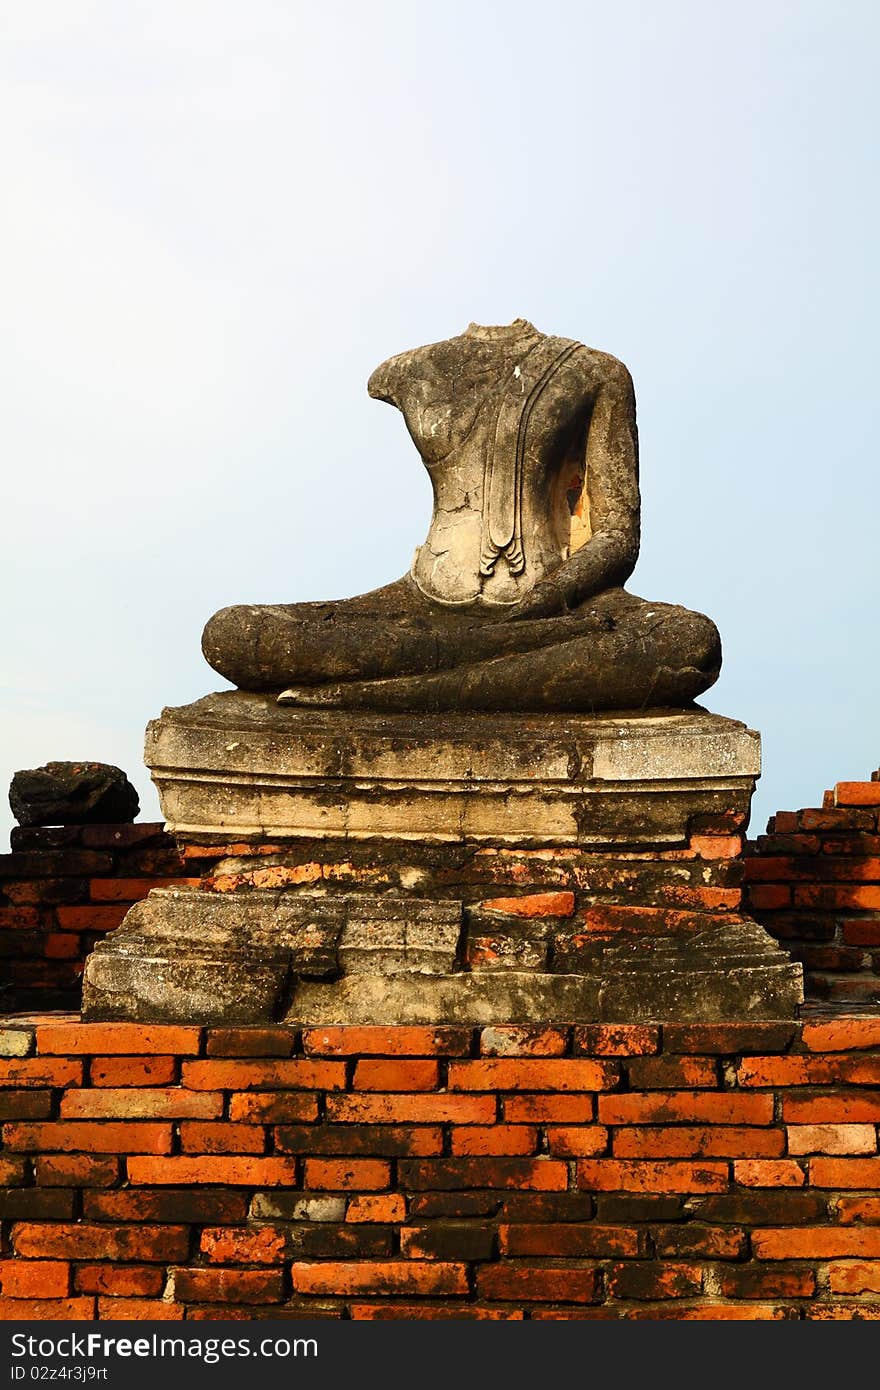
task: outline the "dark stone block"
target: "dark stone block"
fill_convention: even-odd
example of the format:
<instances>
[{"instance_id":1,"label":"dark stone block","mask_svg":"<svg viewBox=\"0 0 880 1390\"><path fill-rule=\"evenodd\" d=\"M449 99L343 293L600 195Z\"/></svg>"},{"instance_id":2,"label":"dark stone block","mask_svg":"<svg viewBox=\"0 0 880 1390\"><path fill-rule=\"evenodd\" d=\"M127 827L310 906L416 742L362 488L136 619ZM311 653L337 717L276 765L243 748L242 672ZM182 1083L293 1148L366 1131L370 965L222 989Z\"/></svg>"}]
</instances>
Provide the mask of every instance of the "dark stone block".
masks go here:
<instances>
[{"instance_id":1,"label":"dark stone block","mask_svg":"<svg viewBox=\"0 0 880 1390\"><path fill-rule=\"evenodd\" d=\"M51 762L38 769L16 771L10 787L9 800L14 817L23 826L64 825L133 821L139 809L138 794L123 771L115 766L98 763Z\"/></svg>"}]
</instances>

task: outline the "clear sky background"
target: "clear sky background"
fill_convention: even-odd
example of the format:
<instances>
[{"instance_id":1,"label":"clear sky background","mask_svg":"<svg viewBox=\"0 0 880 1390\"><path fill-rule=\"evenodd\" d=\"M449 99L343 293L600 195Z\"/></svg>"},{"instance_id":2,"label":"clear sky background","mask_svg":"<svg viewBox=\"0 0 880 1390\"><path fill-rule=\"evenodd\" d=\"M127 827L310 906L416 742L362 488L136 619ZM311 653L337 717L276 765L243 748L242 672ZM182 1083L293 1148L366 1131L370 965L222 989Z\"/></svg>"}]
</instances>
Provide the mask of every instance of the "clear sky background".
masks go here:
<instances>
[{"instance_id":1,"label":"clear sky background","mask_svg":"<svg viewBox=\"0 0 880 1390\"><path fill-rule=\"evenodd\" d=\"M53 759L98 759L126 768L152 817L158 805L141 761L146 720L225 684L200 657L199 632L210 613L231 602L339 598L399 577L427 530L430 485L398 414L365 395L370 370L393 352L517 316L620 356L635 376L642 442L643 547L632 590L711 613L724 637L725 669L703 703L763 731L765 767L752 826L774 809L811 805L834 780L863 778L880 764L878 717L877 245L878 5L872 0L742 0L734 7L693 0L444 0L282 0L0 0L0 442L3 489L0 776Z\"/></svg>"}]
</instances>

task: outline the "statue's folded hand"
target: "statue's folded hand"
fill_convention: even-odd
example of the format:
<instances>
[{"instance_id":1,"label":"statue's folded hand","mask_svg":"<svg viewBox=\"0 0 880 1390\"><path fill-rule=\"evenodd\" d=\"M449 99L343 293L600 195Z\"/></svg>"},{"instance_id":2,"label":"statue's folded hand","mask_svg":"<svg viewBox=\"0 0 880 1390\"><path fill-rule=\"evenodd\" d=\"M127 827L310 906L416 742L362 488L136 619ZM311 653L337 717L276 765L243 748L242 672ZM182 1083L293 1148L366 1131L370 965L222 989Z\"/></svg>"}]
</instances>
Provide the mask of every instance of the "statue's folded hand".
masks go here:
<instances>
[{"instance_id":1,"label":"statue's folded hand","mask_svg":"<svg viewBox=\"0 0 880 1390\"><path fill-rule=\"evenodd\" d=\"M560 616L568 611L564 593L554 577L537 583L515 604L502 620L506 623L525 620L532 620Z\"/></svg>"}]
</instances>

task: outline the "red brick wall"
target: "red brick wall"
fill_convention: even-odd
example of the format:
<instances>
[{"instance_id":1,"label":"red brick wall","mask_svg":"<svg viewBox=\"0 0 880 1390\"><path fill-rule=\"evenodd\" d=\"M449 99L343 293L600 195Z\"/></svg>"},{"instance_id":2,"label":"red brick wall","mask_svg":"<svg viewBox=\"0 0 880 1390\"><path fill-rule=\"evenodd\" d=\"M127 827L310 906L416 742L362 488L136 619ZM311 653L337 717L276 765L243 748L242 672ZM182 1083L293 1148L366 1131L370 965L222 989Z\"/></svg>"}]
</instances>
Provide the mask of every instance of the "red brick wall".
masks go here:
<instances>
[{"instance_id":1,"label":"red brick wall","mask_svg":"<svg viewBox=\"0 0 880 1390\"><path fill-rule=\"evenodd\" d=\"M145 897L152 887L182 878L187 872L174 841L158 823L58 827L14 828L11 834L12 853L0 855L0 1008L11 1010L80 1007L80 980L85 959L101 935L117 927L133 902Z\"/></svg>"},{"instance_id":2,"label":"red brick wall","mask_svg":"<svg viewBox=\"0 0 880 1390\"><path fill-rule=\"evenodd\" d=\"M767 834L748 844L745 863L746 907L804 966L806 997L853 1002L880 1002L880 774L875 773L871 781L838 783L834 790L825 794L823 807L777 813L768 823Z\"/></svg>"},{"instance_id":3,"label":"red brick wall","mask_svg":"<svg viewBox=\"0 0 880 1390\"><path fill-rule=\"evenodd\" d=\"M880 1319L880 1019L863 1016L792 1024L449 1028L214 1029L47 1021L0 1028L0 1112L2 1116L0 1310L5 1318L452 1317L494 1318Z\"/></svg>"}]
</instances>

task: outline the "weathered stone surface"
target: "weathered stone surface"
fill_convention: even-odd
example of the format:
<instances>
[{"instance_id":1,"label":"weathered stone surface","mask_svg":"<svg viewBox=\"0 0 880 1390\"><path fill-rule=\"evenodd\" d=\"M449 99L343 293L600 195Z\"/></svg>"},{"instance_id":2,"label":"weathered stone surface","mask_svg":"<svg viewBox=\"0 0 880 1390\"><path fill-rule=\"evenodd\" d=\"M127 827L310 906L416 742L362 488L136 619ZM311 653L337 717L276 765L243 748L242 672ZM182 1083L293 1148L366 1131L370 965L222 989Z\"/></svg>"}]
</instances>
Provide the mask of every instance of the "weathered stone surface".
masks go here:
<instances>
[{"instance_id":1,"label":"weathered stone surface","mask_svg":"<svg viewBox=\"0 0 880 1390\"><path fill-rule=\"evenodd\" d=\"M99 763L50 762L39 768L15 772L10 786L9 802L14 816L21 826L100 824L133 821L139 810L138 794L123 771L116 766Z\"/></svg>"},{"instance_id":2,"label":"weathered stone surface","mask_svg":"<svg viewBox=\"0 0 880 1390\"><path fill-rule=\"evenodd\" d=\"M266 695L226 691L165 713L148 727L145 754L170 830L178 834L229 840L291 838L509 844L650 846L685 843L694 817L724 814L746 818L760 762L760 737L743 724L698 709L649 715L594 716L449 714L440 716L283 709Z\"/></svg>"},{"instance_id":3,"label":"weathered stone surface","mask_svg":"<svg viewBox=\"0 0 880 1390\"><path fill-rule=\"evenodd\" d=\"M336 1024L430 1024L439 1022L485 1024L540 1021L548 1019L585 1022L598 1018L599 981L580 976L547 975L501 971L437 976L351 974L331 983L303 982L296 984L286 1021L313 1025Z\"/></svg>"},{"instance_id":4,"label":"weathered stone surface","mask_svg":"<svg viewBox=\"0 0 880 1390\"><path fill-rule=\"evenodd\" d=\"M493 919L493 933L488 935L484 912L462 919L462 903L366 895L252 891L223 895L194 890L157 890L131 910L121 928L99 945L86 964L82 1012L90 1019L218 1023L266 1022L280 1018L308 1024L354 1023L477 1023L712 1021L793 1016L801 997L801 972L756 923L731 914L695 913L691 930L653 938L634 928L590 941L588 950L563 952L555 942L547 964L553 920Z\"/></svg>"},{"instance_id":5,"label":"weathered stone surface","mask_svg":"<svg viewBox=\"0 0 880 1390\"><path fill-rule=\"evenodd\" d=\"M520 318L508 326L476 326L450 340L401 354L380 365L369 381L370 394L399 408L433 483L435 508L427 537L406 577L361 597L337 602L238 606L217 613L204 630L203 649L210 664L241 688L280 691L283 703L395 710L584 710L657 708L686 704L715 681L722 661L718 632L709 618L679 607L645 602L622 589L638 558L640 517L635 399L630 374L619 360L571 340L547 336Z\"/></svg>"},{"instance_id":6,"label":"weathered stone surface","mask_svg":"<svg viewBox=\"0 0 880 1390\"><path fill-rule=\"evenodd\" d=\"M156 890L130 910L120 928L97 946L87 961L83 989L83 1016L92 1020L133 1018L144 1021L217 1023L266 1022L282 1015L294 981L370 971L421 973L453 970L461 931L462 904L353 894L320 895L259 891L231 895L179 890Z\"/></svg>"}]
</instances>

